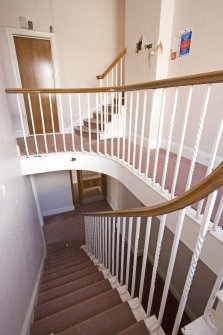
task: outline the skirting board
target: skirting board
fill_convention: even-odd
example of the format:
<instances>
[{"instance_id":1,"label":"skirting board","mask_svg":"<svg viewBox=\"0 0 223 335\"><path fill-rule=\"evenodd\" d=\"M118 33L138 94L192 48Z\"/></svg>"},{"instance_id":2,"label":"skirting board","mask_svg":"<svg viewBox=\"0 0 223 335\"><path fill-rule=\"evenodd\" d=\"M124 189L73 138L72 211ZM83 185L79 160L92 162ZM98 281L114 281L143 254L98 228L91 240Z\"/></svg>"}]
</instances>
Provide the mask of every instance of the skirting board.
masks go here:
<instances>
[{"instance_id":1,"label":"skirting board","mask_svg":"<svg viewBox=\"0 0 223 335\"><path fill-rule=\"evenodd\" d=\"M60 208L53 209L51 210L43 211L43 216L48 216L56 214L58 214L71 211L75 210L75 208L72 204L72 206L68 206Z\"/></svg>"},{"instance_id":2,"label":"skirting board","mask_svg":"<svg viewBox=\"0 0 223 335\"><path fill-rule=\"evenodd\" d=\"M34 309L37 297L39 286L43 268L44 263L46 256L46 250L44 247L44 251L41 263L39 269L37 277L33 291L29 304L27 311L22 328L20 334L21 335L29 335L30 333L30 326L33 320Z\"/></svg>"}]
</instances>

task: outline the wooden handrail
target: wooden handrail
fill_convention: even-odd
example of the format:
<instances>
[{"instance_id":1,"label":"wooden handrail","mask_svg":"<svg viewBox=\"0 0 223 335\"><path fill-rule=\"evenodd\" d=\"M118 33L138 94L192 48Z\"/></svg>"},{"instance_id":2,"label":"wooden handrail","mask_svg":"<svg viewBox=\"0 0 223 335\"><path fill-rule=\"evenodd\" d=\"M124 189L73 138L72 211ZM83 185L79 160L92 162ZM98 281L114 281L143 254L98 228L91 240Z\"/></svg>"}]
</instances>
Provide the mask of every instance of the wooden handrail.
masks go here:
<instances>
[{"instance_id":1,"label":"wooden handrail","mask_svg":"<svg viewBox=\"0 0 223 335\"><path fill-rule=\"evenodd\" d=\"M101 75L97 75L96 78L99 79L104 79L105 77L112 69L120 60L126 53L126 48L124 48L115 59L108 67Z\"/></svg>"},{"instance_id":2,"label":"wooden handrail","mask_svg":"<svg viewBox=\"0 0 223 335\"><path fill-rule=\"evenodd\" d=\"M204 198L209 194L223 185L223 161L212 173L195 186L186 192L179 196L171 200L155 206L145 207L130 209L111 211L99 212L83 213L84 215L91 216L97 216L130 217L142 217L157 216L167 214L182 209L195 203Z\"/></svg>"},{"instance_id":3,"label":"wooden handrail","mask_svg":"<svg viewBox=\"0 0 223 335\"><path fill-rule=\"evenodd\" d=\"M184 86L195 85L199 85L211 83L218 83L223 82L223 71L217 71L213 72L210 72L199 74L187 76L171 78L142 83L136 84L113 87L88 88L68 88L62 89L38 88L34 89L24 88L9 88L5 90L7 94L16 93L26 94L29 93L52 93L50 94L59 93L63 94L66 93L90 93L113 92L124 92L137 90L154 89L175 87Z\"/></svg>"}]
</instances>

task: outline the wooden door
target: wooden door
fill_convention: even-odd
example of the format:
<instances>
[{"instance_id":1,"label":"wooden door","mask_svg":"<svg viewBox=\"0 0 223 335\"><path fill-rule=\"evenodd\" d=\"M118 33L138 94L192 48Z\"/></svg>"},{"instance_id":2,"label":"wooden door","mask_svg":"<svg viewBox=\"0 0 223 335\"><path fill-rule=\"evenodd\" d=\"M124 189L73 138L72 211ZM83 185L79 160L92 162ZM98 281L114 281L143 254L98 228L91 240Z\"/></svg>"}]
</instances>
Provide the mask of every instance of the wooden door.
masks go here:
<instances>
[{"instance_id":1,"label":"wooden door","mask_svg":"<svg viewBox=\"0 0 223 335\"><path fill-rule=\"evenodd\" d=\"M55 86L53 67L51 47L50 40L17 36L14 36L14 40L22 86L24 88L54 88ZM30 94L35 130L36 134L42 134L43 132L40 103L38 94ZM46 133L52 133L53 129L51 115L49 94L42 94L41 97L45 129ZM55 132L59 131L56 99L55 95L52 95L52 110ZM30 135L34 133L31 119L29 102L26 94L24 98L28 123Z\"/></svg>"}]
</instances>

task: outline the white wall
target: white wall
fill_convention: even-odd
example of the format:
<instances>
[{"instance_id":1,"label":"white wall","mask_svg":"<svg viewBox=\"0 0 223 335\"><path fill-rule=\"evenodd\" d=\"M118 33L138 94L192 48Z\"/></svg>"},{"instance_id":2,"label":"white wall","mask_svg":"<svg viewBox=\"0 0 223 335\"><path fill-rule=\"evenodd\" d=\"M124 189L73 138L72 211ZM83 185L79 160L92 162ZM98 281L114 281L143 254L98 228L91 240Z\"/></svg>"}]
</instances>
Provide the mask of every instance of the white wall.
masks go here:
<instances>
[{"instance_id":1,"label":"white wall","mask_svg":"<svg viewBox=\"0 0 223 335\"><path fill-rule=\"evenodd\" d=\"M20 334L21 330L25 331L25 325L23 325L31 300L36 281L37 276L44 253L44 242L38 218L36 206L33 195L29 177L22 175L10 118L5 93L5 86L2 69L1 60L0 63L0 111L1 115L0 130L0 225L1 229L0 234L0 252L1 256L0 269L0 334L6 334L11 335Z\"/></svg>"},{"instance_id":2,"label":"white wall","mask_svg":"<svg viewBox=\"0 0 223 335\"><path fill-rule=\"evenodd\" d=\"M156 71L156 56L148 57L148 51L142 50L137 54L135 51L137 42L143 33L148 43L153 43L157 42L158 37L159 33L159 20L160 12L161 0L127 0L126 3L125 36L125 42L127 49L125 72L125 80L127 84L134 83L149 81L155 79Z\"/></svg>"},{"instance_id":3,"label":"white wall","mask_svg":"<svg viewBox=\"0 0 223 335\"><path fill-rule=\"evenodd\" d=\"M47 216L50 215L64 212L74 210L74 207L72 198L71 185L69 171L62 171L60 172L54 172L50 173L38 174L34 176L40 207L43 216Z\"/></svg>"}]
</instances>

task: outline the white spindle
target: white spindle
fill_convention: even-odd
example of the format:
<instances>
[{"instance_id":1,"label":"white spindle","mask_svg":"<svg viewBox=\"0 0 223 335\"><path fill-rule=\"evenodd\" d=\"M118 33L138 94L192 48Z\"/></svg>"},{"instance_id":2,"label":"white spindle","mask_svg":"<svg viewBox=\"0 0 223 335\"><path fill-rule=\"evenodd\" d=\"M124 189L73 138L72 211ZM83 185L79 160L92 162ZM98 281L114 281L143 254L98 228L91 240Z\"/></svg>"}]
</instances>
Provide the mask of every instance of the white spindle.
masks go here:
<instances>
[{"instance_id":1,"label":"white spindle","mask_svg":"<svg viewBox=\"0 0 223 335\"><path fill-rule=\"evenodd\" d=\"M213 143L212 155L207 169L206 176L210 174L212 171L214 166L217 153L219 146L220 141L222 136L223 128L223 114L219 121L219 127L216 133L216 136ZM198 218L199 217L202 209L204 200L201 200L198 205L197 214Z\"/></svg>"},{"instance_id":2,"label":"white spindle","mask_svg":"<svg viewBox=\"0 0 223 335\"><path fill-rule=\"evenodd\" d=\"M156 98L157 90L154 90L153 95L152 106L150 118L149 130L148 134L147 151L146 163L145 174L147 180L149 179L148 176L149 172L150 156L151 147L152 139L152 133L154 126L154 119L156 104Z\"/></svg>"},{"instance_id":3,"label":"white spindle","mask_svg":"<svg viewBox=\"0 0 223 335\"><path fill-rule=\"evenodd\" d=\"M166 178L168 165L170 151L174 125L176 112L178 99L179 92L179 88L177 87L175 91L175 94L173 108L172 113L170 119L170 125L169 129L167 145L165 158L163 174L162 179L162 185L161 183L162 190L164 193L165 187Z\"/></svg>"},{"instance_id":4,"label":"white spindle","mask_svg":"<svg viewBox=\"0 0 223 335\"><path fill-rule=\"evenodd\" d=\"M120 125L121 109L121 94L119 91L118 96L118 103L117 101L118 105L118 134L117 149L117 158L120 159Z\"/></svg>"},{"instance_id":5,"label":"white spindle","mask_svg":"<svg viewBox=\"0 0 223 335\"><path fill-rule=\"evenodd\" d=\"M130 166L131 150L131 138L132 122L132 117L133 101L133 94L131 91L130 96L130 102L129 119L129 124L128 133L129 131L128 138L128 165Z\"/></svg>"},{"instance_id":6,"label":"white spindle","mask_svg":"<svg viewBox=\"0 0 223 335\"><path fill-rule=\"evenodd\" d=\"M188 296L193 279L202 248L205 240L206 234L208 230L210 221L210 219L214 204L216 199L217 191L215 191L209 195L203 219L200 227L199 234L197 238L195 247L190 266L181 298L178 310L173 329L172 334L173 335L177 334L178 332L183 313L185 308Z\"/></svg>"},{"instance_id":7,"label":"white spindle","mask_svg":"<svg viewBox=\"0 0 223 335\"><path fill-rule=\"evenodd\" d=\"M56 153L57 151L56 137L55 130L54 119L53 114L52 101L52 97L50 93L49 95L50 106L51 120L53 133L54 147ZM74 132L73 128L72 131Z\"/></svg>"},{"instance_id":8,"label":"white spindle","mask_svg":"<svg viewBox=\"0 0 223 335\"><path fill-rule=\"evenodd\" d=\"M114 277L115 263L115 223L116 225L115 219L116 221L115 216L112 221L112 274Z\"/></svg>"},{"instance_id":9,"label":"white spindle","mask_svg":"<svg viewBox=\"0 0 223 335\"><path fill-rule=\"evenodd\" d=\"M109 72L106 77L106 85L108 88L109 84Z\"/></svg>"},{"instance_id":10,"label":"white spindle","mask_svg":"<svg viewBox=\"0 0 223 335\"><path fill-rule=\"evenodd\" d=\"M105 226L104 217L101 217L101 223L102 237L101 236L102 240L102 262L104 266L105 264Z\"/></svg>"},{"instance_id":11,"label":"white spindle","mask_svg":"<svg viewBox=\"0 0 223 335\"><path fill-rule=\"evenodd\" d=\"M107 116L108 108L107 93L104 93L104 154L107 154Z\"/></svg>"},{"instance_id":12,"label":"white spindle","mask_svg":"<svg viewBox=\"0 0 223 335\"><path fill-rule=\"evenodd\" d=\"M89 134L88 132L89 136L89 151L92 152L92 148L91 135L91 122L90 107L90 95L88 92L87 97L87 101L88 117L88 124Z\"/></svg>"},{"instance_id":13,"label":"white spindle","mask_svg":"<svg viewBox=\"0 0 223 335\"><path fill-rule=\"evenodd\" d=\"M64 117L63 113L62 100L61 94L59 94L59 100L60 108L61 124L62 130L63 142L64 150L66 153L66 144L65 137L64 122Z\"/></svg>"},{"instance_id":14,"label":"white spindle","mask_svg":"<svg viewBox=\"0 0 223 335\"><path fill-rule=\"evenodd\" d=\"M127 109L128 105L127 104L128 94L126 93L124 93L124 117L123 132L123 151L122 158L124 163L125 161L125 153L126 137L125 139L126 135L126 123Z\"/></svg>"},{"instance_id":15,"label":"white spindle","mask_svg":"<svg viewBox=\"0 0 223 335\"><path fill-rule=\"evenodd\" d=\"M114 70L112 67L111 78L111 85L113 88L114 84Z\"/></svg>"},{"instance_id":16,"label":"white spindle","mask_svg":"<svg viewBox=\"0 0 223 335\"><path fill-rule=\"evenodd\" d=\"M118 217L117 220L117 229L116 244L116 274L115 274L118 280L119 274L119 260L120 254L119 256L120 250L120 217Z\"/></svg>"},{"instance_id":17,"label":"white spindle","mask_svg":"<svg viewBox=\"0 0 223 335\"><path fill-rule=\"evenodd\" d=\"M45 125L44 120L43 110L42 103L42 99L40 93L38 94L39 100L40 110L41 118L43 133L44 140L46 153L48 153L48 149L46 137Z\"/></svg>"},{"instance_id":18,"label":"white spindle","mask_svg":"<svg viewBox=\"0 0 223 335\"><path fill-rule=\"evenodd\" d=\"M220 219L223 211L223 194L221 197L221 200L219 204L218 209L215 216L214 222L212 228L214 230L216 230L219 224Z\"/></svg>"},{"instance_id":19,"label":"white spindle","mask_svg":"<svg viewBox=\"0 0 223 335\"><path fill-rule=\"evenodd\" d=\"M137 263L138 253L138 248L140 232L141 221L141 217L137 217L136 226L135 240L134 251L134 257L133 266L132 279L131 292L131 296L133 299L135 290L136 274Z\"/></svg>"},{"instance_id":20,"label":"white spindle","mask_svg":"<svg viewBox=\"0 0 223 335\"><path fill-rule=\"evenodd\" d=\"M84 225L85 239L85 245L87 245L87 216L85 216L84 219Z\"/></svg>"},{"instance_id":21,"label":"white spindle","mask_svg":"<svg viewBox=\"0 0 223 335\"><path fill-rule=\"evenodd\" d=\"M190 188L192 180L194 169L198 152L198 150L202 133L203 129L204 122L207 110L210 95L211 85L212 84L208 84L207 86L207 90L203 105L202 111L200 117L198 129L194 147L192 161L191 161L189 173L185 191L186 191Z\"/></svg>"},{"instance_id":22,"label":"white spindle","mask_svg":"<svg viewBox=\"0 0 223 335\"><path fill-rule=\"evenodd\" d=\"M105 230L105 263L104 263L106 268L108 268L108 226L107 217L104 218Z\"/></svg>"},{"instance_id":23,"label":"white spindle","mask_svg":"<svg viewBox=\"0 0 223 335\"><path fill-rule=\"evenodd\" d=\"M164 232L165 225L166 221L166 215L163 215L161 218L160 222L159 231L158 235L156 248L154 262L153 266L152 277L150 286L150 290L147 308L147 315L150 316L152 305L155 288L155 285L158 267L159 260L161 248Z\"/></svg>"},{"instance_id":24,"label":"white spindle","mask_svg":"<svg viewBox=\"0 0 223 335\"><path fill-rule=\"evenodd\" d=\"M125 241L126 225L126 217L123 217L122 224L122 235L121 252L121 267L120 280L120 284L123 285L124 266L124 262L125 248Z\"/></svg>"},{"instance_id":25,"label":"white spindle","mask_svg":"<svg viewBox=\"0 0 223 335\"><path fill-rule=\"evenodd\" d=\"M37 142L35 127L33 116L32 106L30 96L30 94L28 94L28 99L30 114L31 120L33 131L34 140L36 151L37 156L39 154Z\"/></svg>"},{"instance_id":26,"label":"white spindle","mask_svg":"<svg viewBox=\"0 0 223 335\"><path fill-rule=\"evenodd\" d=\"M96 234L96 256L98 260L99 258L99 230L98 217L95 217Z\"/></svg>"},{"instance_id":27,"label":"white spindle","mask_svg":"<svg viewBox=\"0 0 223 335\"><path fill-rule=\"evenodd\" d=\"M128 237L127 254L126 271L126 279L125 284L128 289L129 279L130 264L131 248L132 232L133 217L131 217L129 218L128 227Z\"/></svg>"},{"instance_id":28,"label":"white spindle","mask_svg":"<svg viewBox=\"0 0 223 335\"><path fill-rule=\"evenodd\" d=\"M99 153L99 120L98 116L99 110L99 104L98 93L96 93L96 124L97 140L97 153Z\"/></svg>"},{"instance_id":29,"label":"white spindle","mask_svg":"<svg viewBox=\"0 0 223 335\"><path fill-rule=\"evenodd\" d=\"M183 128L182 126L181 136L177 158L175 166L174 175L171 190L171 194L172 198L174 197L177 180L179 169L182 153L183 149L183 145L186 131L187 127L188 118L189 114L192 96L193 88L193 86L190 86L189 91L187 102L186 106L185 111L183 122Z\"/></svg>"},{"instance_id":30,"label":"white spindle","mask_svg":"<svg viewBox=\"0 0 223 335\"><path fill-rule=\"evenodd\" d=\"M112 246L111 239L112 238L111 233L111 217L109 217L108 220L108 267L111 273L111 250Z\"/></svg>"},{"instance_id":31,"label":"white spindle","mask_svg":"<svg viewBox=\"0 0 223 335\"><path fill-rule=\"evenodd\" d=\"M223 280L223 265L222 265L218 274L214 285L210 296L204 312L204 315L207 319L210 316L212 308L213 308L214 303L216 299L217 292L220 290Z\"/></svg>"},{"instance_id":32,"label":"white spindle","mask_svg":"<svg viewBox=\"0 0 223 335\"><path fill-rule=\"evenodd\" d=\"M29 152L26 138L24 124L22 114L21 106L19 98L19 96L20 95L16 94L17 101L19 112L20 119L22 130L24 142L25 143L26 155L29 156Z\"/></svg>"},{"instance_id":33,"label":"white spindle","mask_svg":"<svg viewBox=\"0 0 223 335\"><path fill-rule=\"evenodd\" d=\"M145 122L146 111L147 101L147 91L144 91L144 96L143 109L143 113L141 129L141 139L140 146L139 161L139 165L138 169L140 175L141 174L142 158L143 147L144 141Z\"/></svg>"},{"instance_id":34,"label":"white spindle","mask_svg":"<svg viewBox=\"0 0 223 335\"><path fill-rule=\"evenodd\" d=\"M114 157L114 135L113 130L114 132L113 125L113 120L114 122L113 118L114 102L114 93L112 93L111 96L112 101L111 102L111 156Z\"/></svg>"},{"instance_id":35,"label":"white spindle","mask_svg":"<svg viewBox=\"0 0 223 335\"><path fill-rule=\"evenodd\" d=\"M154 163L153 174L153 182L155 185L156 181L156 177L158 164L159 155L159 151L161 144L162 137L163 123L165 106L166 94L166 89L162 89L162 98L161 111L159 120L158 137L157 136L156 150Z\"/></svg>"},{"instance_id":36,"label":"white spindle","mask_svg":"<svg viewBox=\"0 0 223 335\"><path fill-rule=\"evenodd\" d=\"M123 84L123 58L121 58L120 63L120 86L124 85Z\"/></svg>"},{"instance_id":37,"label":"white spindle","mask_svg":"<svg viewBox=\"0 0 223 335\"><path fill-rule=\"evenodd\" d=\"M180 211L177 222L176 229L174 235L174 240L172 246L167 273L166 275L162 298L160 306L159 314L158 319L161 324L162 320L166 304L167 296L169 291L170 283L172 276L174 266L175 262L181 234L185 217L186 209L185 207L184 209Z\"/></svg>"},{"instance_id":38,"label":"white spindle","mask_svg":"<svg viewBox=\"0 0 223 335\"><path fill-rule=\"evenodd\" d=\"M102 231L101 222L101 218L100 216L98 220L99 234L99 262L102 263Z\"/></svg>"},{"instance_id":39,"label":"white spindle","mask_svg":"<svg viewBox=\"0 0 223 335\"><path fill-rule=\"evenodd\" d=\"M73 116L72 103L71 99L71 95L70 92L68 96L69 98L69 105L70 121L71 133L72 141L72 145L73 151L75 151L75 147L74 134Z\"/></svg>"},{"instance_id":40,"label":"white spindle","mask_svg":"<svg viewBox=\"0 0 223 335\"><path fill-rule=\"evenodd\" d=\"M133 169L137 168L135 167L136 163L136 153L137 137L138 120L139 106L139 92L137 92L136 97L136 104L135 115L134 130L134 134L133 151L133 158L132 165Z\"/></svg>"},{"instance_id":41,"label":"white spindle","mask_svg":"<svg viewBox=\"0 0 223 335\"><path fill-rule=\"evenodd\" d=\"M81 97L79 93L78 95L78 103L79 117L79 121L80 133L80 137L81 151L83 151L83 139L82 124L82 117L81 102Z\"/></svg>"},{"instance_id":42,"label":"white spindle","mask_svg":"<svg viewBox=\"0 0 223 335\"><path fill-rule=\"evenodd\" d=\"M150 217L148 218L147 219L146 233L145 237L144 246L143 257L141 275L140 282L139 295L139 299L140 303L142 302L142 298L143 294L144 284L146 268L148 257L148 252L150 236L151 228L151 222L152 218Z\"/></svg>"}]
</instances>

